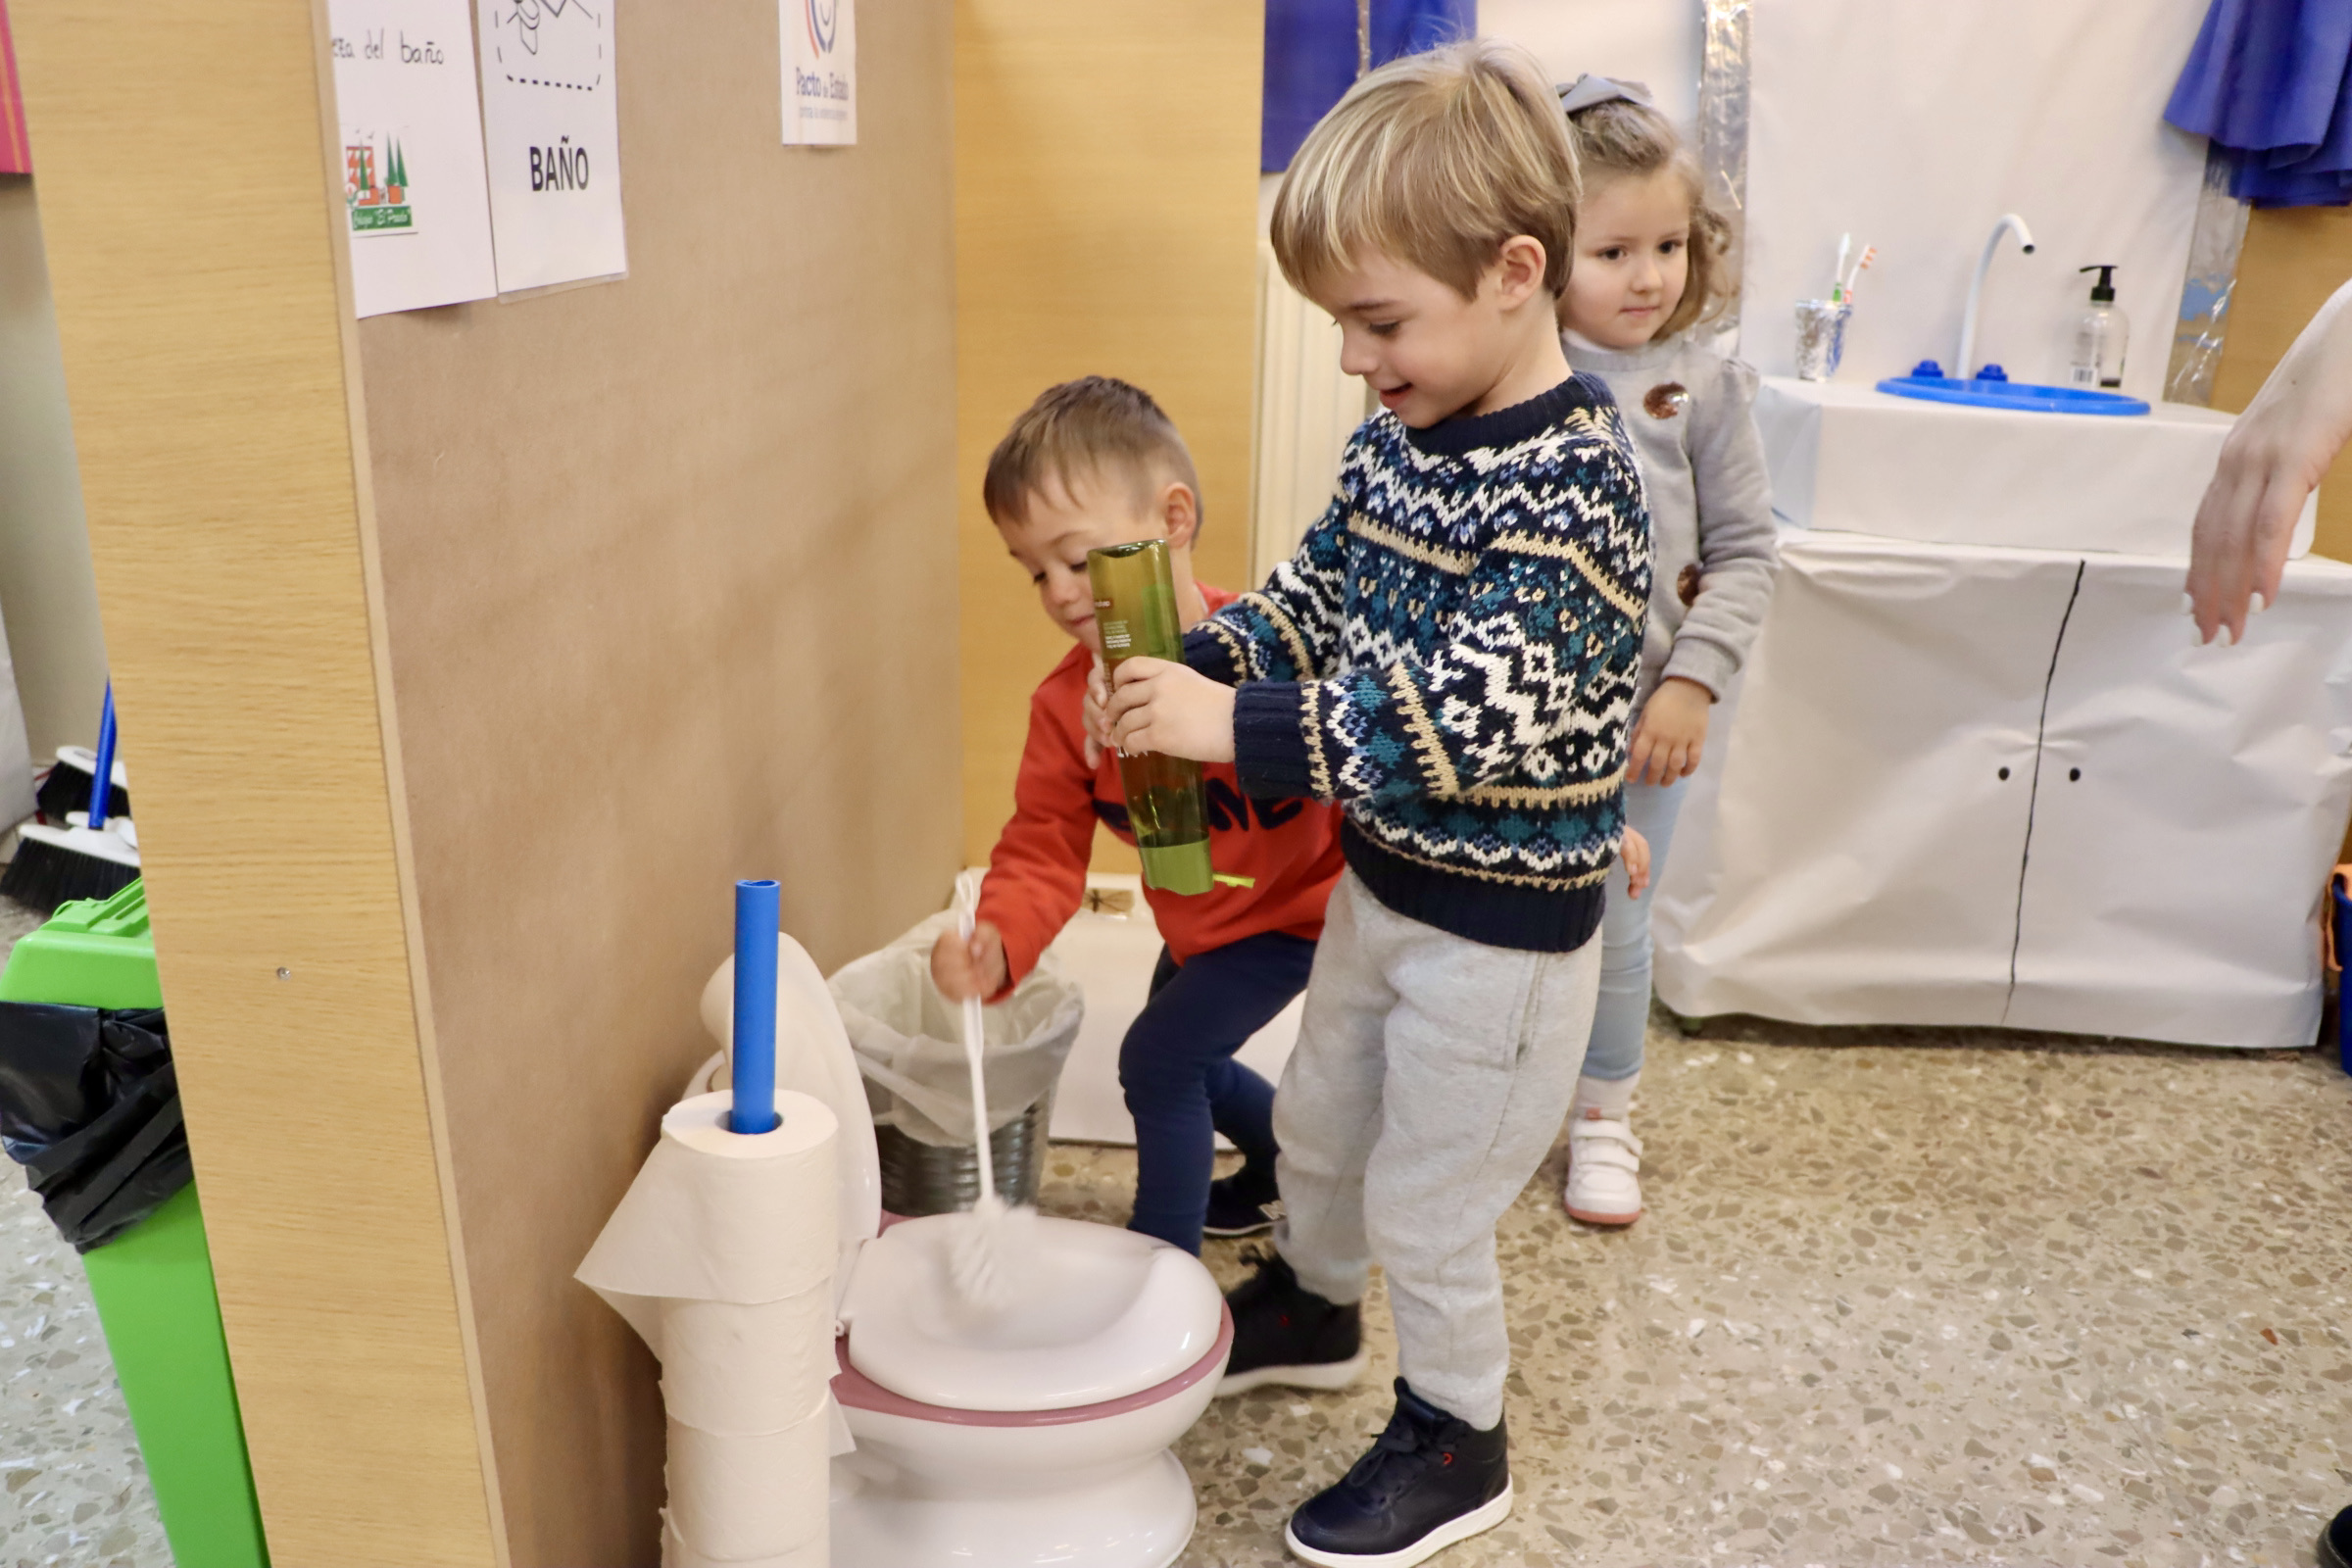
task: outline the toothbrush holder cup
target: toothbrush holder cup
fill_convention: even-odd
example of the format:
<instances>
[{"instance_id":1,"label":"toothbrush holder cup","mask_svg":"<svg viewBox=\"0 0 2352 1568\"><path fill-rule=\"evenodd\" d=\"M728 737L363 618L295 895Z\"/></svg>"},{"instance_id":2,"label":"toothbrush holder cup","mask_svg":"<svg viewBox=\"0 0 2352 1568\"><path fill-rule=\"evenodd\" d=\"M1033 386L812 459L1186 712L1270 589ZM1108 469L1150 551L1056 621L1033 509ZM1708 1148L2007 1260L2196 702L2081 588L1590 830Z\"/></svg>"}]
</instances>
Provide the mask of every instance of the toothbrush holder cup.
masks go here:
<instances>
[{"instance_id":1,"label":"toothbrush holder cup","mask_svg":"<svg viewBox=\"0 0 2352 1568\"><path fill-rule=\"evenodd\" d=\"M1803 381L1826 381L1835 375L1841 361L1843 332L1852 311L1849 303L1803 299L1794 306L1796 329L1795 348L1796 375Z\"/></svg>"}]
</instances>

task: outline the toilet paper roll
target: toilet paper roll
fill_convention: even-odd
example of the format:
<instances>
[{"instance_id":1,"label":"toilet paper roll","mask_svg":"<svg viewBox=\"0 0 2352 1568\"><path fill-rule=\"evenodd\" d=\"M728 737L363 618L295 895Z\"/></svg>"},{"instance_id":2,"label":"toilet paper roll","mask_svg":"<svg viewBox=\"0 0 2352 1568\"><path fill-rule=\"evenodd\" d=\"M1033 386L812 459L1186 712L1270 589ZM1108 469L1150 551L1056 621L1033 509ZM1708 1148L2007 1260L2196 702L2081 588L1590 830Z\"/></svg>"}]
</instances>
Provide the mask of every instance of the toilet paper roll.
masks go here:
<instances>
[{"instance_id":1,"label":"toilet paper roll","mask_svg":"<svg viewBox=\"0 0 2352 1568\"><path fill-rule=\"evenodd\" d=\"M695 1550L679 1537L663 1511L662 1568L829 1568L829 1533L790 1551L753 1559L723 1560L707 1556Z\"/></svg>"},{"instance_id":2,"label":"toilet paper roll","mask_svg":"<svg viewBox=\"0 0 2352 1568\"><path fill-rule=\"evenodd\" d=\"M662 1366L662 1389L670 1418L713 1435L774 1433L803 1419L826 1394L838 1366L833 1348L832 1293L828 1284L778 1300L758 1304L665 1298L659 1307L659 1337L650 1343Z\"/></svg>"},{"instance_id":3,"label":"toilet paper roll","mask_svg":"<svg viewBox=\"0 0 2352 1568\"><path fill-rule=\"evenodd\" d=\"M823 1538L827 1526L830 1419L821 1403L783 1431L752 1436L712 1434L672 1419L668 1425L667 1484L669 1520L682 1543L704 1557L731 1563L794 1552Z\"/></svg>"},{"instance_id":4,"label":"toilet paper roll","mask_svg":"<svg viewBox=\"0 0 2352 1568\"><path fill-rule=\"evenodd\" d=\"M763 1135L739 1135L724 1126L732 1096L723 1091L683 1101L663 1116L661 1139L574 1276L604 1296L652 1344L660 1333L655 1303L660 1298L760 1303L801 1295L830 1278L837 1261L835 1116L825 1103L802 1093L778 1092L779 1128Z\"/></svg>"}]
</instances>

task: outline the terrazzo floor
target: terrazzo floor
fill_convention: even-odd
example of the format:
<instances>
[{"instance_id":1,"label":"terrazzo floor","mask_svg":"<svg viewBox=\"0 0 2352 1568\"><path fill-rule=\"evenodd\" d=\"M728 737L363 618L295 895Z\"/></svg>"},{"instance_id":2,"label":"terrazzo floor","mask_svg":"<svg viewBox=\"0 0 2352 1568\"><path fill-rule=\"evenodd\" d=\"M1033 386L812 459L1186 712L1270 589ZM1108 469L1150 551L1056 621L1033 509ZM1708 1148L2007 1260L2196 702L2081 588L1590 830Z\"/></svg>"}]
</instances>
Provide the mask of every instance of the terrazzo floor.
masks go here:
<instances>
[{"instance_id":1,"label":"terrazzo floor","mask_svg":"<svg viewBox=\"0 0 2352 1568\"><path fill-rule=\"evenodd\" d=\"M1627 1232L1597 1233L1559 1213L1557 1155L1506 1218L1500 1234L1516 1363L1508 1398L1519 1504L1505 1525L1436 1559L1443 1568L1564 1565L2196 1564L2309 1564L2318 1529L2352 1497L2352 1084L2320 1053L2233 1054L1958 1030L1816 1030L1726 1019L1688 1039L1659 1016L1639 1113L1649 1213ZM0 1567L162 1568L171 1561L76 1255L56 1238L12 1162L0 1161ZM1204 1568L1284 1563L1280 1528L1291 1506L1341 1473L1387 1419L1396 1355L1377 1280L1367 1313L1375 1363L1361 1387L1342 1396L1268 1390L1216 1405L1178 1447L1200 1490L1201 1525L1183 1562ZM1061 1145L1052 1152L1041 1203L1051 1211L1121 1222L1132 1191L1131 1151ZM1229 1285L1249 1244L1216 1243L1208 1261ZM0 906L0 945L30 924Z\"/></svg>"},{"instance_id":2,"label":"terrazzo floor","mask_svg":"<svg viewBox=\"0 0 2352 1568\"><path fill-rule=\"evenodd\" d=\"M1515 1366L1507 1398L1518 1504L1506 1524L1435 1559L1444 1568L1559 1565L2201 1564L2311 1564L2318 1531L2352 1495L2352 1080L2319 1053L2230 1054L1960 1030L1819 1030L1726 1019L1692 1040L1654 1024L1637 1127L1645 1141L1645 1218L1615 1234L1571 1223L1556 1205L1557 1154L1500 1227ZM1344 1396L1265 1389L1216 1405L1178 1446L1200 1498L1200 1527L1183 1561L1203 1568L1285 1563L1279 1532L1292 1506L1341 1474L1387 1420L1396 1351L1377 1283L1365 1317L1375 1355L1365 1383ZM1134 1177L1130 1151L1062 1146L1053 1152L1042 1206L1113 1222L1123 1219ZM1210 1265L1230 1285L1247 1243L1211 1243Z\"/></svg>"},{"instance_id":3,"label":"terrazzo floor","mask_svg":"<svg viewBox=\"0 0 2352 1568\"><path fill-rule=\"evenodd\" d=\"M77 1253L57 1235L14 1160L0 1158L0 1568L168 1568L172 1562ZM19 937L39 924L40 916L0 898L0 963Z\"/></svg>"}]
</instances>

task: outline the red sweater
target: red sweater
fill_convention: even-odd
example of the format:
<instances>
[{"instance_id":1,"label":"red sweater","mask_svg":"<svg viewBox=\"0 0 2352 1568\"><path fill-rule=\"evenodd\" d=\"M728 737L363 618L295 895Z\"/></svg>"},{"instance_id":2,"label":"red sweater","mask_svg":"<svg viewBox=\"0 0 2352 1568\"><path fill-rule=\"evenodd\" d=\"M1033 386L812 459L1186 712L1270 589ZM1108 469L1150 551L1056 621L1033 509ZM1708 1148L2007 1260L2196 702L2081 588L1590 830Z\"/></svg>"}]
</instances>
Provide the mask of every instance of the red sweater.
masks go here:
<instances>
[{"instance_id":1,"label":"red sweater","mask_svg":"<svg viewBox=\"0 0 2352 1568\"><path fill-rule=\"evenodd\" d=\"M1097 820L1106 823L1123 842L1134 844L1115 757L1106 753L1093 770L1084 761L1083 707L1092 656L1084 646L1073 648L1035 690L1015 789L1016 807L992 852L978 913L1003 934L1010 982L1019 982L1081 905ZM1212 863L1218 872L1255 879L1253 888L1220 884L1208 893L1189 896L1145 889L1159 932L1177 961L1262 932L1277 931L1311 939L1320 937L1327 898L1344 865L1338 841L1339 808L1304 799L1246 799L1231 763L1203 764ZM1200 585L1212 612L1238 596Z\"/></svg>"}]
</instances>

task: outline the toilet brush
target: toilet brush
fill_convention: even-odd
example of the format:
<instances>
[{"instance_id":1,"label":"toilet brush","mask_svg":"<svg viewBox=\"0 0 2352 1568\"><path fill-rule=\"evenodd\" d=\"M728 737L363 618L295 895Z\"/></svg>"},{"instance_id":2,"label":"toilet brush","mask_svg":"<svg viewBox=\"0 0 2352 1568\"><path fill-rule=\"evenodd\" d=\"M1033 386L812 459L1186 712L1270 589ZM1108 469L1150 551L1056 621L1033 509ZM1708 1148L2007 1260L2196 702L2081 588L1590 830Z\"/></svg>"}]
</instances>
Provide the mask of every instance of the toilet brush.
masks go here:
<instances>
[{"instance_id":1,"label":"toilet brush","mask_svg":"<svg viewBox=\"0 0 2352 1568\"><path fill-rule=\"evenodd\" d=\"M975 993L962 1002L962 1035L969 1075L979 1189L978 1199L954 1237L950 1259L952 1282L956 1294L970 1303L985 1306L1001 1305L1010 1281L1004 1255L1017 1215L996 1192L983 1065L984 1022L981 1000ZM957 900L958 929L967 948L974 934L975 916L972 902L959 892Z\"/></svg>"}]
</instances>

